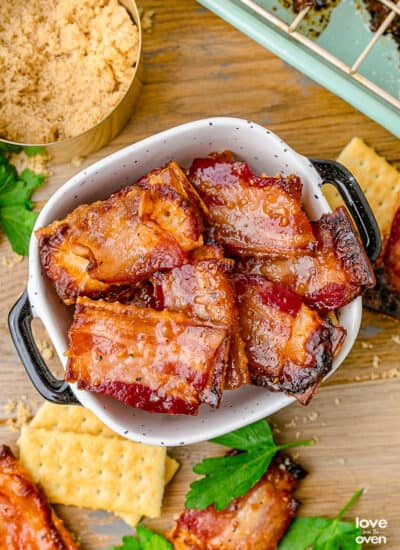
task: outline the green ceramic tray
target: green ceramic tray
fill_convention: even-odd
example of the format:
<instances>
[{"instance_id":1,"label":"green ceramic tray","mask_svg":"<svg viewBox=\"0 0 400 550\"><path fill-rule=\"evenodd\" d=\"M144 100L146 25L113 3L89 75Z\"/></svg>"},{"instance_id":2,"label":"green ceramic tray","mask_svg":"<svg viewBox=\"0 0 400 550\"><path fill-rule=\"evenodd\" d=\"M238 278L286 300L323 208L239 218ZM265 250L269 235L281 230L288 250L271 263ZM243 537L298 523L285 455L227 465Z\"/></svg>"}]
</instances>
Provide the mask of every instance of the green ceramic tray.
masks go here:
<instances>
[{"instance_id":1,"label":"green ceramic tray","mask_svg":"<svg viewBox=\"0 0 400 550\"><path fill-rule=\"evenodd\" d=\"M319 55L245 6L238 0L198 0L201 4L208 8L311 78L327 88L382 125L400 138L400 109L324 59ZM329 22L315 42L348 65L352 65L373 36L368 27L368 14L358 7L358 0L343 0L332 10ZM400 99L400 56L398 47L392 37L384 35L380 38L359 69L360 73L398 100ZM258 4L287 23L293 22L294 16L292 11L283 7L278 0L258 0ZM307 25L303 22L298 30L307 33Z\"/></svg>"}]
</instances>

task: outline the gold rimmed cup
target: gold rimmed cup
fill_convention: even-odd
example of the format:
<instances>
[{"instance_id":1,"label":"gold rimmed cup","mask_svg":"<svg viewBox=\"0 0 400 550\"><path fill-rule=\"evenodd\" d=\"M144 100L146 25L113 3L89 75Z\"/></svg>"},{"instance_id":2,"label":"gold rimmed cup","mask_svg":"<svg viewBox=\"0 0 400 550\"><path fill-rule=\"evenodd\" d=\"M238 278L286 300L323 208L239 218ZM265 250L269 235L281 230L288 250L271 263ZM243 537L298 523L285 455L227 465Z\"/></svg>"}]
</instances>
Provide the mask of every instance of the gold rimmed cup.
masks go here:
<instances>
[{"instance_id":1,"label":"gold rimmed cup","mask_svg":"<svg viewBox=\"0 0 400 550\"><path fill-rule=\"evenodd\" d=\"M134 0L119 0L122 5L126 8L138 28L138 55L132 78L128 88L123 96L113 110L104 116L104 118L95 125L77 136L47 143L22 143L0 138L0 149L15 151L22 149L29 155L30 152L42 151L47 153L55 162L68 162L75 157L85 157L104 146L114 138L123 128L131 117L134 106L138 98L141 87L142 43L142 33L140 17L137 6Z\"/></svg>"}]
</instances>

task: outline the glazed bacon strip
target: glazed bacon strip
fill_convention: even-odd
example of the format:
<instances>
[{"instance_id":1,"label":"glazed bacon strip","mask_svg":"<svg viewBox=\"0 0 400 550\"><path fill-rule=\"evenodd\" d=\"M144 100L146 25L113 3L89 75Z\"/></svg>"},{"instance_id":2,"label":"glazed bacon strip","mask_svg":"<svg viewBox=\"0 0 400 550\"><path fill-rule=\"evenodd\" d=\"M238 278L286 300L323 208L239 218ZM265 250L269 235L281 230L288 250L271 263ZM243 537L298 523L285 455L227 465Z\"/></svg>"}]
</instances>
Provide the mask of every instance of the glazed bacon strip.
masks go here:
<instances>
[{"instance_id":1,"label":"glazed bacon strip","mask_svg":"<svg viewBox=\"0 0 400 550\"><path fill-rule=\"evenodd\" d=\"M226 329L201 323L181 314L102 301L93 301L85 297L78 297L73 322L69 332L69 359L65 377L68 382L76 382L79 388L106 395L132 406L152 412L161 412L171 414L197 414L201 403L207 403L214 408L219 406L224 383L228 351L228 334Z\"/></svg>"},{"instance_id":2,"label":"glazed bacon strip","mask_svg":"<svg viewBox=\"0 0 400 550\"><path fill-rule=\"evenodd\" d=\"M383 256L375 265L375 272L377 284L374 288L368 290L364 297L364 304L371 309L385 313L394 317L400 320L400 208L399 206L393 221L389 238L387 242Z\"/></svg>"},{"instance_id":3,"label":"glazed bacon strip","mask_svg":"<svg viewBox=\"0 0 400 550\"><path fill-rule=\"evenodd\" d=\"M243 340L240 336L235 294L232 276L234 261L224 257L222 248L208 245L198 249L189 254L189 261L184 265L165 272L156 273L152 278L155 299L154 304L156 309L183 313L190 317L214 325L224 327L230 335L230 344L229 361L224 388L233 389L250 382Z\"/></svg>"},{"instance_id":4,"label":"glazed bacon strip","mask_svg":"<svg viewBox=\"0 0 400 550\"><path fill-rule=\"evenodd\" d=\"M238 256L275 257L295 257L299 255L312 254L316 246L316 241L309 221L300 203L301 184L299 178L292 176L285 178L262 177L255 175L245 162L234 161L231 153L226 152L194 161L189 172L189 179L198 192L207 207L206 217L212 237L230 253Z\"/></svg>"},{"instance_id":5,"label":"glazed bacon strip","mask_svg":"<svg viewBox=\"0 0 400 550\"><path fill-rule=\"evenodd\" d=\"M186 252L202 245L202 220L197 207L189 200L187 191L180 192L185 184L188 190L190 185L183 173L175 163L170 163L167 167L148 176L146 186L141 179L140 184L124 188L103 201L80 206L65 218L37 231L42 265L47 275L54 284L59 295L66 304L74 303L78 295L86 295L92 298L106 297L112 301L130 293L135 285L147 279L153 272L182 265L186 258Z\"/></svg>"},{"instance_id":6,"label":"glazed bacon strip","mask_svg":"<svg viewBox=\"0 0 400 550\"><path fill-rule=\"evenodd\" d=\"M43 491L35 485L32 479L13 455L9 447L2 445L0 449L0 550L18 550L79 550L79 546L73 539L71 535L49 505Z\"/></svg>"},{"instance_id":7,"label":"glazed bacon strip","mask_svg":"<svg viewBox=\"0 0 400 550\"><path fill-rule=\"evenodd\" d=\"M271 259L245 258L240 260L237 267L238 271L250 274L260 274L272 281L284 285L297 294L303 297L305 303L322 314L341 308L360 295L365 288L374 286L375 280L371 265L355 231L351 220L344 207L339 207L334 212L322 216L317 222L310 222L318 244L315 254L288 259L275 260Z\"/></svg>"},{"instance_id":8,"label":"glazed bacon strip","mask_svg":"<svg viewBox=\"0 0 400 550\"><path fill-rule=\"evenodd\" d=\"M306 404L311 398L322 378L330 371L334 354L338 351L345 334L344 329L332 325L329 321L325 320L303 303L300 297L284 287L278 285L259 275L250 275L236 274L235 281L239 309L242 337L245 341L251 379L254 384L267 387L273 390L285 392L296 397L299 402Z\"/></svg>"},{"instance_id":9,"label":"glazed bacon strip","mask_svg":"<svg viewBox=\"0 0 400 550\"><path fill-rule=\"evenodd\" d=\"M175 550L276 550L278 544L288 528L297 510L297 503L292 494L297 485L297 479L304 473L297 467L291 468L290 462L278 456L273 461L265 474L258 483L247 492L244 496L234 499L224 511L217 511L213 505L203 510L192 509L183 511L171 531L167 536Z\"/></svg>"}]
</instances>

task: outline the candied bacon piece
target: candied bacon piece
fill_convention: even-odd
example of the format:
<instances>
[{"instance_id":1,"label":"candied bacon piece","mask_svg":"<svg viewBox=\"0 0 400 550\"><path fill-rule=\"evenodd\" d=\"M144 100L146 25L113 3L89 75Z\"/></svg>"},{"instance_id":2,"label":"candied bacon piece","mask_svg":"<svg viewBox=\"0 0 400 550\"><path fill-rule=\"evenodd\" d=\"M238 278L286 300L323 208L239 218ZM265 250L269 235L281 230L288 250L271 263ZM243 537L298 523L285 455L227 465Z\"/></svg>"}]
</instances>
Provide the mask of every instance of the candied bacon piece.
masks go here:
<instances>
[{"instance_id":1,"label":"candied bacon piece","mask_svg":"<svg viewBox=\"0 0 400 550\"><path fill-rule=\"evenodd\" d=\"M13 455L9 447L2 445L0 449L0 550L78 550L79 546L74 540L48 503L44 492L36 486L30 476Z\"/></svg>"},{"instance_id":2,"label":"candied bacon piece","mask_svg":"<svg viewBox=\"0 0 400 550\"><path fill-rule=\"evenodd\" d=\"M294 292L302 296L306 304L322 313L326 313L344 306L361 294L365 288L372 287L375 283L373 271L370 263L355 231L350 218L345 208L339 207L334 212L324 215L317 222L312 222L312 226L318 245L314 256L302 256L290 259L271 259L245 258L240 260L237 267L238 271L251 274L260 274L272 281L286 286Z\"/></svg>"},{"instance_id":3,"label":"candied bacon piece","mask_svg":"<svg viewBox=\"0 0 400 550\"><path fill-rule=\"evenodd\" d=\"M201 403L207 403L213 407L218 407L224 382L228 349L228 337L226 329L193 320L182 314L102 301L93 301L85 297L78 297L72 325L69 332L69 358L65 378L69 382L77 382L78 388L110 396L131 406L149 411L173 414L197 414Z\"/></svg>"},{"instance_id":4,"label":"candied bacon piece","mask_svg":"<svg viewBox=\"0 0 400 550\"><path fill-rule=\"evenodd\" d=\"M247 359L244 349L244 344L240 336L235 294L232 278L233 260L225 258L221 248L209 245L194 250L189 256L189 262L180 267L168 271L155 273L152 280L154 287L154 305L156 309L161 310L165 308L170 311L183 313L190 317L219 326L223 326L230 333L230 344L229 363L225 383L226 389L234 389L249 382L249 376L247 366Z\"/></svg>"},{"instance_id":5,"label":"candied bacon piece","mask_svg":"<svg viewBox=\"0 0 400 550\"><path fill-rule=\"evenodd\" d=\"M387 242L383 256L377 263L375 267L375 272L377 284L374 288L368 290L364 296L364 303L368 308L385 313L394 317L400 320L400 208L399 206L393 221L389 238Z\"/></svg>"},{"instance_id":6,"label":"candied bacon piece","mask_svg":"<svg viewBox=\"0 0 400 550\"><path fill-rule=\"evenodd\" d=\"M287 459L277 456L272 462L264 475L244 496L234 499L227 508L218 512L213 505L203 510L189 509L183 511L171 531L167 535L168 540L172 543L175 550L275 550L280 540L288 528L296 512L299 503L291 496L297 485L297 478L304 473Z\"/></svg>"},{"instance_id":7,"label":"candied bacon piece","mask_svg":"<svg viewBox=\"0 0 400 550\"><path fill-rule=\"evenodd\" d=\"M307 215L302 209L300 202L301 183L295 175L288 178L278 177L264 177L256 176L245 162L229 160L230 157L224 152L222 155L214 154L207 158L196 159L189 170L189 179L205 203L208 210L205 214L213 238L233 254L248 256L294 257L299 255L310 254L315 250L316 242Z\"/></svg>"},{"instance_id":8,"label":"candied bacon piece","mask_svg":"<svg viewBox=\"0 0 400 550\"><path fill-rule=\"evenodd\" d=\"M92 298L105 297L110 294L112 299L118 299L119 293L126 295L133 286L145 280L154 272L182 265L187 251L202 245L202 220L197 207L175 189L174 182L168 183L171 171L168 166L157 174L157 184L152 185L153 176L149 175L147 187L136 185L122 189L105 200L79 206L63 220L55 222L36 232L42 264L47 275L53 282L60 297L68 304L74 303L78 295L87 295ZM158 180L162 174L162 185Z\"/></svg>"},{"instance_id":9,"label":"candied bacon piece","mask_svg":"<svg viewBox=\"0 0 400 550\"><path fill-rule=\"evenodd\" d=\"M397 211L392 224L391 231L385 250L383 261L388 277L389 283L393 288L397 292L400 294L400 206Z\"/></svg>"},{"instance_id":10,"label":"candied bacon piece","mask_svg":"<svg viewBox=\"0 0 400 550\"><path fill-rule=\"evenodd\" d=\"M337 329L327 320L322 319L318 314L303 303L300 297L286 288L270 281L259 275L249 275L237 274L235 280L242 336L245 341L251 379L254 384L268 387L273 390L286 392L296 397L301 403L307 404L321 380L331 369L333 356L340 344L338 340L340 330L344 335L344 329ZM332 347L335 340L335 351Z\"/></svg>"},{"instance_id":11,"label":"candied bacon piece","mask_svg":"<svg viewBox=\"0 0 400 550\"><path fill-rule=\"evenodd\" d=\"M145 191L141 206L140 218L154 220L162 229L174 236L184 250L189 251L202 245L202 233L203 229L202 216L203 204L197 192L190 183L184 173L175 161L170 161L165 168L153 170L146 176L137 181L135 186Z\"/></svg>"}]
</instances>

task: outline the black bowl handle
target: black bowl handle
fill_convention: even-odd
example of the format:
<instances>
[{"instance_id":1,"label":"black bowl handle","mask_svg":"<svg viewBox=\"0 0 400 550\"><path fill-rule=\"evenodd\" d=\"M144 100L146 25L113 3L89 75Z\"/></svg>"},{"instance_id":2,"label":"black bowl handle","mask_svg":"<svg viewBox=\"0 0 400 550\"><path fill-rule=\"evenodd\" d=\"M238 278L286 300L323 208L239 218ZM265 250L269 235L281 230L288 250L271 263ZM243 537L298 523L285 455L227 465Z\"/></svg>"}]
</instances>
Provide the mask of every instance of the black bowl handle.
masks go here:
<instances>
[{"instance_id":1,"label":"black bowl handle","mask_svg":"<svg viewBox=\"0 0 400 550\"><path fill-rule=\"evenodd\" d=\"M357 181L354 177L344 166L337 162L328 160L318 160L310 159L314 167L317 171L322 179L323 185L327 183L334 185L340 194L346 206L350 212L357 227L366 252L371 262L375 262L381 253L382 244L380 232L375 217L367 200Z\"/></svg>"},{"instance_id":2,"label":"black bowl handle","mask_svg":"<svg viewBox=\"0 0 400 550\"><path fill-rule=\"evenodd\" d=\"M14 345L30 379L36 389L46 400L59 404L80 404L74 395L68 383L63 380L59 380L53 376L44 361L35 343L32 331L31 324L33 317L27 291L25 291L15 304L11 310L8 317L9 328Z\"/></svg>"}]
</instances>

